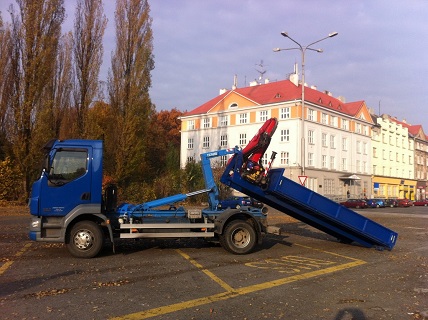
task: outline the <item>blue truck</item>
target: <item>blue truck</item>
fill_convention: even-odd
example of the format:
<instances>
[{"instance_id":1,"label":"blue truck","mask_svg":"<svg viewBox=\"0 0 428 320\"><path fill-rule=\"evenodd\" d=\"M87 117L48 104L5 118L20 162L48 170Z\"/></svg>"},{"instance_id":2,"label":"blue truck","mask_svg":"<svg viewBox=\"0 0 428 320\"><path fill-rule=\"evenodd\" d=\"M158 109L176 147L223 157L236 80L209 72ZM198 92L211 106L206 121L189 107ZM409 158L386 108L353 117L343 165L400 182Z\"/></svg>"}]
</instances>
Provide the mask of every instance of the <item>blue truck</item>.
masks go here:
<instances>
[{"instance_id":1,"label":"blue truck","mask_svg":"<svg viewBox=\"0 0 428 320\"><path fill-rule=\"evenodd\" d=\"M51 140L45 147L46 153L45 160L39 179L33 183L29 204L31 217L29 239L36 241L64 243L73 256L81 258L91 258L98 255L106 241L110 241L114 252L116 239L161 238L204 238L218 241L224 249L234 254L246 254L252 252L269 230L266 209L252 207L224 208L219 207L219 191L212 172L211 159L223 156L231 155L220 181L226 185L336 237L340 241L348 243L355 242L367 247L373 246L392 249L397 239L397 233L284 177L282 169L270 169L275 156L274 151L268 167L263 167L261 160L276 129L277 120L273 118L266 121L248 145L242 149L237 147L200 154L205 183L205 189L183 194L179 194L138 204L117 204L117 188L113 184L102 190L103 168L103 142L99 140ZM186 208L177 205L190 197L202 193L207 193L208 205L205 209Z\"/></svg>"}]
</instances>

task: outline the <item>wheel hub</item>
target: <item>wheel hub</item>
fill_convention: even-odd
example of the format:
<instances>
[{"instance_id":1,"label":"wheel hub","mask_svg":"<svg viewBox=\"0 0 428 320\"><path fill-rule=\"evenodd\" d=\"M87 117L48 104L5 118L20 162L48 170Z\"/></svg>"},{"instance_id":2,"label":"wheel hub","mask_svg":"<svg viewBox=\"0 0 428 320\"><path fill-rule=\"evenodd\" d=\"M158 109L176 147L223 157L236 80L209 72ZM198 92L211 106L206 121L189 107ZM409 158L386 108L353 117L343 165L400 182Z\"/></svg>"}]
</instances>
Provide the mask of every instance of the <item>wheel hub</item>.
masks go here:
<instances>
[{"instance_id":1,"label":"wheel hub","mask_svg":"<svg viewBox=\"0 0 428 320\"><path fill-rule=\"evenodd\" d=\"M77 232L74 238L74 243L77 248L81 250L85 250L91 247L93 243L93 238L91 233L87 230L84 230Z\"/></svg>"},{"instance_id":2,"label":"wheel hub","mask_svg":"<svg viewBox=\"0 0 428 320\"><path fill-rule=\"evenodd\" d=\"M248 231L241 229L239 229L235 231L232 236L232 239L235 245L239 247L244 247L249 244L250 239L250 235Z\"/></svg>"}]
</instances>

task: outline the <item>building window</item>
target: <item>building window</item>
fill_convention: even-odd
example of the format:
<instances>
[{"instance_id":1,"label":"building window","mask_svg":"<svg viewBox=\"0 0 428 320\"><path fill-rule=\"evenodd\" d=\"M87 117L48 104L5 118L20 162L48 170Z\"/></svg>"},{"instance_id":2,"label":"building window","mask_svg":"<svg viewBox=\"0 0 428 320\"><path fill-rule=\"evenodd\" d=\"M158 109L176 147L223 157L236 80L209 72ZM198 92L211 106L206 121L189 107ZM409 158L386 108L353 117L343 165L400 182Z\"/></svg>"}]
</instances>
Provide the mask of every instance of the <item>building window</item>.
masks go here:
<instances>
[{"instance_id":1,"label":"building window","mask_svg":"<svg viewBox=\"0 0 428 320\"><path fill-rule=\"evenodd\" d=\"M209 136L205 136L204 138L203 136L203 143L202 147L205 148L209 148L210 146L210 138Z\"/></svg>"},{"instance_id":2,"label":"building window","mask_svg":"<svg viewBox=\"0 0 428 320\"><path fill-rule=\"evenodd\" d=\"M221 135L220 138L220 146L223 147L227 147L228 144L227 139L228 141L227 137L228 139L227 135Z\"/></svg>"},{"instance_id":3,"label":"building window","mask_svg":"<svg viewBox=\"0 0 428 320\"><path fill-rule=\"evenodd\" d=\"M356 169L357 173L360 173L361 171L360 164L361 166L360 161L361 160L357 160L356 163Z\"/></svg>"},{"instance_id":4,"label":"building window","mask_svg":"<svg viewBox=\"0 0 428 320\"><path fill-rule=\"evenodd\" d=\"M226 115L222 115L224 116L220 116L220 125L221 127L228 126L228 116Z\"/></svg>"},{"instance_id":5,"label":"building window","mask_svg":"<svg viewBox=\"0 0 428 320\"><path fill-rule=\"evenodd\" d=\"M194 157L190 156L188 156L187 159L187 163L194 163L195 161Z\"/></svg>"},{"instance_id":6,"label":"building window","mask_svg":"<svg viewBox=\"0 0 428 320\"><path fill-rule=\"evenodd\" d=\"M335 189L335 183L334 179L324 179L324 194L329 195L334 195L336 194Z\"/></svg>"},{"instance_id":7,"label":"building window","mask_svg":"<svg viewBox=\"0 0 428 320\"><path fill-rule=\"evenodd\" d=\"M347 138L342 138L342 149L343 151L347 151Z\"/></svg>"},{"instance_id":8,"label":"building window","mask_svg":"<svg viewBox=\"0 0 428 320\"><path fill-rule=\"evenodd\" d=\"M376 158L377 158L377 148L375 147L373 147L373 157Z\"/></svg>"},{"instance_id":9,"label":"building window","mask_svg":"<svg viewBox=\"0 0 428 320\"><path fill-rule=\"evenodd\" d=\"M337 126L336 121L337 123L337 120L335 116L330 116L330 126L336 127Z\"/></svg>"},{"instance_id":10,"label":"building window","mask_svg":"<svg viewBox=\"0 0 428 320\"><path fill-rule=\"evenodd\" d=\"M365 142L363 142L363 154L366 155L367 153L367 143Z\"/></svg>"},{"instance_id":11,"label":"building window","mask_svg":"<svg viewBox=\"0 0 428 320\"><path fill-rule=\"evenodd\" d=\"M188 130L194 130L195 128L195 120L189 120L188 123Z\"/></svg>"},{"instance_id":12,"label":"building window","mask_svg":"<svg viewBox=\"0 0 428 320\"><path fill-rule=\"evenodd\" d=\"M362 132L361 128L361 124L357 123L357 133L361 134Z\"/></svg>"},{"instance_id":13,"label":"building window","mask_svg":"<svg viewBox=\"0 0 428 320\"><path fill-rule=\"evenodd\" d=\"M225 165L226 167L227 161L227 156L221 156L220 159L220 166L224 167Z\"/></svg>"},{"instance_id":14,"label":"building window","mask_svg":"<svg viewBox=\"0 0 428 320\"><path fill-rule=\"evenodd\" d=\"M315 119L315 111L312 109L308 109L308 120L310 121L314 121Z\"/></svg>"},{"instance_id":15,"label":"building window","mask_svg":"<svg viewBox=\"0 0 428 320\"><path fill-rule=\"evenodd\" d=\"M342 129L347 130L348 130L348 120L344 119L342 119Z\"/></svg>"},{"instance_id":16,"label":"building window","mask_svg":"<svg viewBox=\"0 0 428 320\"><path fill-rule=\"evenodd\" d=\"M203 128L210 128L211 126L211 119L209 118L204 118L203 121Z\"/></svg>"},{"instance_id":17,"label":"building window","mask_svg":"<svg viewBox=\"0 0 428 320\"><path fill-rule=\"evenodd\" d=\"M335 137L336 136L332 135L330 137L330 148L335 149Z\"/></svg>"},{"instance_id":18,"label":"building window","mask_svg":"<svg viewBox=\"0 0 428 320\"><path fill-rule=\"evenodd\" d=\"M246 133L242 133L244 134L240 134L239 137L239 143L241 147L242 147L246 146L247 142L246 135Z\"/></svg>"},{"instance_id":19,"label":"building window","mask_svg":"<svg viewBox=\"0 0 428 320\"><path fill-rule=\"evenodd\" d=\"M193 149L194 147L194 139L192 138L188 138L188 142L187 149Z\"/></svg>"},{"instance_id":20,"label":"building window","mask_svg":"<svg viewBox=\"0 0 428 320\"><path fill-rule=\"evenodd\" d=\"M322 124L323 124L327 125L328 123L328 115L326 113L322 113Z\"/></svg>"},{"instance_id":21,"label":"building window","mask_svg":"<svg viewBox=\"0 0 428 320\"><path fill-rule=\"evenodd\" d=\"M361 152L361 141L357 141L356 144L357 153L360 154Z\"/></svg>"},{"instance_id":22,"label":"building window","mask_svg":"<svg viewBox=\"0 0 428 320\"><path fill-rule=\"evenodd\" d=\"M281 108L280 111L280 119L289 119L290 117L290 108L288 107L284 108Z\"/></svg>"},{"instance_id":23,"label":"building window","mask_svg":"<svg viewBox=\"0 0 428 320\"><path fill-rule=\"evenodd\" d=\"M326 155L322 155L322 166L323 168L327 168L327 157Z\"/></svg>"},{"instance_id":24,"label":"building window","mask_svg":"<svg viewBox=\"0 0 428 320\"><path fill-rule=\"evenodd\" d=\"M280 140L282 142L289 142L290 139L289 134L289 129L281 129L281 133Z\"/></svg>"},{"instance_id":25,"label":"building window","mask_svg":"<svg viewBox=\"0 0 428 320\"><path fill-rule=\"evenodd\" d=\"M335 170L336 166L335 165L335 158L336 157L332 156L330 158L330 170Z\"/></svg>"},{"instance_id":26,"label":"building window","mask_svg":"<svg viewBox=\"0 0 428 320\"><path fill-rule=\"evenodd\" d=\"M342 171L347 171L347 160L346 158L342 158L342 163L341 167Z\"/></svg>"},{"instance_id":27,"label":"building window","mask_svg":"<svg viewBox=\"0 0 428 320\"><path fill-rule=\"evenodd\" d=\"M283 151L282 153L281 151L281 155L280 162L281 160L281 165L289 165L289 152L287 152Z\"/></svg>"},{"instance_id":28,"label":"building window","mask_svg":"<svg viewBox=\"0 0 428 320\"><path fill-rule=\"evenodd\" d=\"M308 153L308 166L314 166L314 154L312 153Z\"/></svg>"},{"instance_id":29,"label":"building window","mask_svg":"<svg viewBox=\"0 0 428 320\"><path fill-rule=\"evenodd\" d=\"M242 124L246 124L248 120L247 119L247 113L243 113L239 114L239 123Z\"/></svg>"},{"instance_id":30,"label":"building window","mask_svg":"<svg viewBox=\"0 0 428 320\"><path fill-rule=\"evenodd\" d=\"M323 147L327 147L327 135L326 133L322 133L322 145Z\"/></svg>"},{"instance_id":31,"label":"building window","mask_svg":"<svg viewBox=\"0 0 428 320\"><path fill-rule=\"evenodd\" d=\"M265 153L263 157L261 159L263 166L264 166L268 165L269 159L268 160L268 155Z\"/></svg>"},{"instance_id":32,"label":"building window","mask_svg":"<svg viewBox=\"0 0 428 320\"><path fill-rule=\"evenodd\" d=\"M268 112L267 110L263 110L259 112L259 121L263 121L263 122L268 120Z\"/></svg>"},{"instance_id":33,"label":"building window","mask_svg":"<svg viewBox=\"0 0 428 320\"><path fill-rule=\"evenodd\" d=\"M314 144L314 131L312 130L308 130L308 143L310 144Z\"/></svg>"}]
</instances>

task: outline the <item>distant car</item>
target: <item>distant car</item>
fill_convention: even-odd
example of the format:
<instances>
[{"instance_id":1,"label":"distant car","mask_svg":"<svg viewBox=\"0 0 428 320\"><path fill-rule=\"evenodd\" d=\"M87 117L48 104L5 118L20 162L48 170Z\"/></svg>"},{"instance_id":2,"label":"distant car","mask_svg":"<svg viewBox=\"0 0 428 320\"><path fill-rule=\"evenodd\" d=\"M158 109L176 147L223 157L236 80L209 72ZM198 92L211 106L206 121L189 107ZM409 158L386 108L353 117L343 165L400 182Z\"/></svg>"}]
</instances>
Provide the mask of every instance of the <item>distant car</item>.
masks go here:
<instances>
[{"instance_id":1,"label":"distant car","mask_svg":"<svg viewBox=\"0 0 428 320\"><path fill-rule=\"evenodd\" d=\"M385 204L383 200L381 199L367 199L366 202L368 207L374 208L378 208L385 207Z\"/></svg>"},{"instance_id":2,"label":"distant car","mask_svg":"<svg viewBox=\"0 0 428 320\"><path fill-rule=\"evenodd\" d=\"M384 199L385 206L388 207L398 207L398 200L396 199Z\"/></svg>"},{"instance_id":3,"label":"distant car","mask_svg":"<svg viewBox=\"0 0 428 320\"><path fill-rule=\"evenodd\" d=\"M348 208L353 208L360 209L358 208L364 209L362 208L367 208L367 204L365 200L361 199L348 199L347 201L341 202L339 203L342 205Z\"/></svg>"},{"instance_id":4,"label":"distant car","mask_svg":"<svg viewBox=\"0 0 428 320\"><path fill-rule=\"evenodd\" d=\"M398 207L409 207L413 206L413 202L411 200L407 199L399 199L398 202Z\"/></svg>"},{"instance_id":5,"label":"distant car","mask_svg":"<svg viewBox=\"0 0 428 320\"><path fill-rule=\"evenodd\" d=\"M243 206L252 206L252 202L249 197L242 197L235 196L219 201L219 203L218 207L221 208L234 208L238 209L242 207Z\"/></svg>"},{"instance_id":6,"label":"distant car","mask_svg":"<svg viewBox=\"0 0 428 320\"><path fill-rule=\"evenodd\" d=\"M426 199L422 200L414 201L413 204L415 206L428 206L428 199Z\"/></svg>"}]
</instances>

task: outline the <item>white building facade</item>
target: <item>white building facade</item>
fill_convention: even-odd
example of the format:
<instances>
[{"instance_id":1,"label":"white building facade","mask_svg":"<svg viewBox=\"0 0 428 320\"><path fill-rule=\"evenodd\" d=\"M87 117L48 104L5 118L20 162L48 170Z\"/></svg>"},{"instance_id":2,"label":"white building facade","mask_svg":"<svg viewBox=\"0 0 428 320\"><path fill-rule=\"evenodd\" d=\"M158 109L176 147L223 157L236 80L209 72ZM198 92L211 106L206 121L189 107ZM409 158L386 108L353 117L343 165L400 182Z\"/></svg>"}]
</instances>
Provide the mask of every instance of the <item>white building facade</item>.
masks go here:
<instances>
[{"instance_id":1,"label":"white building facade","mask_svg":"<svg viewBox=\"0 0 428 320\"><path fill-rule=\"evenodd\" d=\"M265 166L274 150L277 154L273 167L285 167L285 176L319 193L332 198L357 197L370 197L372 192L371 175L372 166L371 159L371 141L373 122L364 101L346 103L341 99L334 98L330 93L318 91L314 88L305 87L304 116L302 120L302 86L287 80L224 91L220 95L181 117L181 164L183 168L188 161L200 161L199 155L206 152L238 146L243 148L258 131L261 126L267 119L274 117L278 119L278 126L263 160ZM224 156L217 164L224 165L227 160Z\"/></svg>"}]
</instances>

